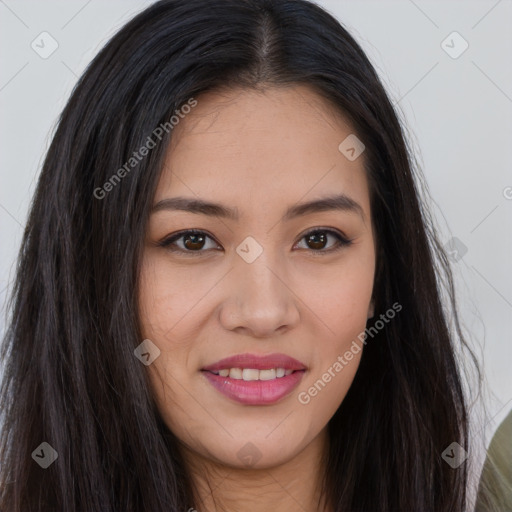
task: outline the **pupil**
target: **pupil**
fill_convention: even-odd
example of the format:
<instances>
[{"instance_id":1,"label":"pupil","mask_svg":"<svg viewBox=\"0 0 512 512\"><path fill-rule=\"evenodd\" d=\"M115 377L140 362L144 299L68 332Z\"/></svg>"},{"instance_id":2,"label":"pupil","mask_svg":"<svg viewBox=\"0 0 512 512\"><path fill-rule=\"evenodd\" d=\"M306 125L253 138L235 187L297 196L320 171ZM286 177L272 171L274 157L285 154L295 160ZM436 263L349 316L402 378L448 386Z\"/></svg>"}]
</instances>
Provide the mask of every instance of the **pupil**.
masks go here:
<instances>
[{"instance_id":1,"label":"pupil","mask_svg":"<svg viewBox=\"0 0 512 512\"><path fill-rule=\"evenodd\" d=\"M204 243L204 236L200 234L193 234L191 235L187 235L185 238L184 245L189 249L200 249ZM191 239L192 241L192 245L191 247L190 241ZM197 240L199 239L200 241Z\"/></svg>"},{"instance_id":2,"label":"pupil","mask_svg":"<svg viewBox=\"0 0 512 512\"><path fill-rule=\"evenodd\" d=\"M316 233L317 234L313 234L309 235L308 240L308 244L311 243L313 244L313 249L320 249L324 247L326 242L326 236L324 233L320 234ZM319 242L318 239L322 239Z\"/></svg>"}]
</instances>

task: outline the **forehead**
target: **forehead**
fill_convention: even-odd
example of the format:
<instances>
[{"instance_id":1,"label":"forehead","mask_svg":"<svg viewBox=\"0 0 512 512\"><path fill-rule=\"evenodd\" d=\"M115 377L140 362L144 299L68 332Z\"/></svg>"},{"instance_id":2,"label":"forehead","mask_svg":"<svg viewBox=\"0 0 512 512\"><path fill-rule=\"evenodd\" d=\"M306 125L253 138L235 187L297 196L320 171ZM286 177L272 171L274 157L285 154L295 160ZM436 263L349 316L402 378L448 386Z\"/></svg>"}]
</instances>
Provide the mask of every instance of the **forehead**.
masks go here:
<instances>
[{"instance_id":1,"label":"forehead","mask_svg":"<svg viewBox=\"0 0 512 512\"><path fill-rule=\"evenodd\" d=\"M339 151L340 143L354 132L351 126L333 106L307 86L294 86L267 89L263 92L245 89L227 89L209 92L197 97L197 106L184 116L174 129L154 202L173 195L209 196L237 206L244 212L244 206L259 201L259 205L281 203L286 197L291 200L308 199L337 192L355 195L364 208L368 200L366 174L364 170L364 154L352 162Z\"/></svg>"}]
</instances>

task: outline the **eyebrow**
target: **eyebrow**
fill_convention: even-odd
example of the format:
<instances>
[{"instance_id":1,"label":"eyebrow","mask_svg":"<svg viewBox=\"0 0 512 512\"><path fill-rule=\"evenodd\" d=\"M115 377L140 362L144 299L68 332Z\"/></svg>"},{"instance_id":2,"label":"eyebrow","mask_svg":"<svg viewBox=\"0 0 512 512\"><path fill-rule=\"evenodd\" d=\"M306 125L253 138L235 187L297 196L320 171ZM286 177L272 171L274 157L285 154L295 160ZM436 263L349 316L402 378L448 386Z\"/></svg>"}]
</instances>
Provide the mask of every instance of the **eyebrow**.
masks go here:
<instances>
[{"instance_id":1,"label":"eyebrow","mask_svg":"<svg viewBox=\"0 0 512 512\"><path fill-rule=\"evenodd\" d=\"M210 202L203 200L184 197L175 197L161 200L152 207L151 213L154 213L165 210L171 210L186 211L190 213L199 214L234 220L238 220L240 216L238 208L230 208L218 203ZM364 221L365 217L363 209L355 200L344 194L340 194L293 205L287 209L282 218L283 221L287 221L297 217L309 214L328 211L341 211L358 214Z\"/></svg>"}]
</instances>

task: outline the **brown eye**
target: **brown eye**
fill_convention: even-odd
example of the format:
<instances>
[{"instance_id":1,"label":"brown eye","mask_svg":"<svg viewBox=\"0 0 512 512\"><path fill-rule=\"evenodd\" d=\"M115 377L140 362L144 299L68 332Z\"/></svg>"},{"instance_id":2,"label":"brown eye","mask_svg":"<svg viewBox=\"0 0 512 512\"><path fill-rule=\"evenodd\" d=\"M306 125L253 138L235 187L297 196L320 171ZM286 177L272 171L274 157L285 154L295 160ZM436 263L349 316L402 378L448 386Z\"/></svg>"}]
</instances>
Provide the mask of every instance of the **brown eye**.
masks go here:
<instances>
[{"instance_id":1,"label":"brown eye","mask_svg":"<svg viewBox=\"0 0 512 512\"><path fill-rule=\"evenodd\" d=\"M184 240L183 244L187 249L191 250L195 250L200 249L204 246L205 240L205 236L201 234L190 234L192 235L187 235L183 236L183 240Z\"/></svg>"},{"instance_id":2,"label":"brown eye","mask_svg":"<svg viewBox=\"0 0 512 512\"><path fill-rule=\"evenodd\" d=\"M173 252L177 252L185 254L197 253L201 254L213 249L217 249L220 247L212 240L214 239L204 232L190 230L174 234L159 243L160 247L164 247Z\"/></svg>"},{"instance_id":3,"label":"brown eye","mask_svg":"<svg viewBox=\"0 0 512 512\"><path fill-rule=\"evenodd\" d=\"M305 240L306 247L301 248L309 249L313 252L326 253L339 249L345 246L350 245L351 241L347 239L339 233L333 230L321 229L317 229L310 232L303 236L301 240ZM328 248L327 246L330 238L336 240Z\"/></svg>"},{"instance_id":4,"label":"brown eye","mask_svg":"<svg viewBox=\"0 0 512 512\"><path fill-rule=\"evenodd\" d=\"M315 232L317 233L310 234L305 237L307 241L306 243L307 243L309 247L316 250L324 248L327 242L327 236L322 232Z\"/></svg>"}]
</instances>

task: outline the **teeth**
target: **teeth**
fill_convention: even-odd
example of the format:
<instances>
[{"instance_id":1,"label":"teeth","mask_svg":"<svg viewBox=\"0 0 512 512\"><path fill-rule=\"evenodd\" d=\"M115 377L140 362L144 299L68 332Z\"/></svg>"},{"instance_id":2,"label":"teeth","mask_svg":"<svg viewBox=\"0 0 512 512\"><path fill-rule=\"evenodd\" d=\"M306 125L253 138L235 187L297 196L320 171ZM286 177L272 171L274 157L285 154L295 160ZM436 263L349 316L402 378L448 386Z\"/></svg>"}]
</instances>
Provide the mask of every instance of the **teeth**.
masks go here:
<instances>
[{"instance_id":1,"label":"teeth","mask_svg":"<svg viewBox=\"0 0 512 512\"><path fill-rule=\"evenodd\" d=\"M239 380L250 381L262 380L262 381L275 379L290 375L294 371L290 369L278 368L266 369L262 370L246 368L243 369L239 368L232 368L228 369L223 369L216 372L220 376Z\"/></svg>"},{"instance_id":2,"label":"teeth","mask_svg":"<svg viewBox=\"0 0 512 512\"><path fill-rule=\"evenodd\" d=\"M276 370L274 369L270 369L268 370L260 370L259 373L259 379L262 380L271 380L276 378Z\"/></svg>"},{"instance_id":3,"label":"teeth","mask_svg":"<svg viewBox=\"0 0 512 512\"><path fill-rule=\"evenodd\" d=\"M242 369L238 368L233 368L229 370L229 376L230 378L239 380L242 379Z\"/></svg>"},{"instance_id":4,"label":"teeth","mask_svg":"<svg viewBox=\"0 0 512 512\"><path fill-rule=\"evenodd\" d=\"M259 379L259 370L255 369L243 369L242 372L242 379L245 381L254 381Z\"/></svg>"}]
</instances>

